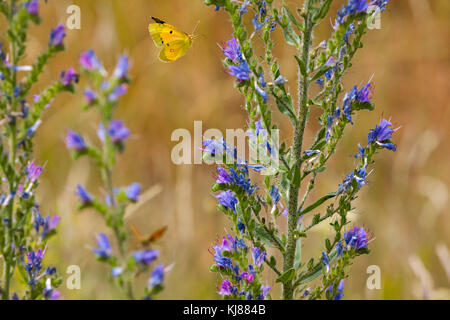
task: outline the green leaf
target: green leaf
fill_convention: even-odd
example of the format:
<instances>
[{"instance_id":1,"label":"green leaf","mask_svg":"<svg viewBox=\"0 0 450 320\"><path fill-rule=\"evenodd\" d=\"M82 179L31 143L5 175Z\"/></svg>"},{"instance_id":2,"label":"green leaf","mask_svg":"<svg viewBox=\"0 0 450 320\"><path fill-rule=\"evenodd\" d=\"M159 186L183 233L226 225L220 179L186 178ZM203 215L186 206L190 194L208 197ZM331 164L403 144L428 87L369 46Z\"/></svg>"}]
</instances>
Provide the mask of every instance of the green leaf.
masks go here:
<instances>
[{"instance_id":1,"label":"green leaf","mask_svg":"<svg viewBox=\"0 0 450 320\"><path fill-rule=\"evenodd\" d=\"M266 229L260 226L255 230L255 231L257 238L267 246L275 248L279 248L278 247L274 242L274 241L271 236L266 230Z\"/></svg>"},{"instance_id":2,"label":"green leaf","mask_svg":"<svg viewBox=\"0 0 450 320\"><path fill-rule=\"evenodd\" d=\"M304 27L295 17L288 6L284 5L282 9L283 14L285 14L289 19L299 30L303 31L305 30Z\"/></svg>"},{"instance_id":3,"label":"green leaf","mask_svg":"<svg viewBox=\"0 0 450 320\"><path fill-rule=\"evenodd\" d=\"M314 15L314 20L317 21L319 19L323 19L326 15L329 10L332 0L326 0L326 2L322 4L322 5L315 16Z\"/></svg>"},{"instance_id":4,"label":"green leaf","mask_svg":"<svg viewBox=\"0 0 450 320\"><path fill-rule=\"evenodd\" d=\"M312 78L311 81L312 82L318 79L319 78L331 68L331 66L327 65L323 65L316 73Z\"/></svg>"},{"instance_id":5,"label":"green leaf","mask_svg":"<svg viewBox=\"0 0 450 320\"><path fill-rule=\"evenodd\" d=\"M276 280L277 284L278 283L280 282L285 284L286 283L291 282L295 275L295 269L293 268L291 268L279 276Z\"/></svg>"},{"instance_id":6,"label":"green leaf","mask_svg":"<svg viewBox=\"0 0 450 320\"><path fill-rule=\"evenodd\" d=\"M305 77L307 77L308 74L307 73L306 65L305 65L304 61L299 58L300 57L295 56L295 58L297 61L298 62L301 74Z\"/></svg>"},{"instance_id":7,"label":"green leaf","mask_svg":"<svg viewBox=\"0 0 450 320\"><path fill-rule=\"evenodd\" d=\"M300 187L301 181L301 174L300 165L299 167L298 165L294 167L294 172L291 183L296 187Z\"/></svg>"},{"instance_id":8,"label":"green leaf","mask_svg":"<svg viewBox=\"0 0 450 320\"><path fill-rule=\"evenodd\" d=\"M336 192L332 192L332 193L327 194L318 199L317 201L303 210L301 212L302 215L307 213L313 210L322 204L329 199L332 198L336 197L337 193Z\"/></svg>"},{"instance_id":9,"label":"green leaf","mask_svg":"<svg viewBox=\"0 0 450 320\"><path fill-rule=\"evenodd\" d=\"M302 255L302 239L300 236L298 240L297 238L296 244L294 260L294 268L296 271L300 267Z\"/></svg>"}]
</instances>

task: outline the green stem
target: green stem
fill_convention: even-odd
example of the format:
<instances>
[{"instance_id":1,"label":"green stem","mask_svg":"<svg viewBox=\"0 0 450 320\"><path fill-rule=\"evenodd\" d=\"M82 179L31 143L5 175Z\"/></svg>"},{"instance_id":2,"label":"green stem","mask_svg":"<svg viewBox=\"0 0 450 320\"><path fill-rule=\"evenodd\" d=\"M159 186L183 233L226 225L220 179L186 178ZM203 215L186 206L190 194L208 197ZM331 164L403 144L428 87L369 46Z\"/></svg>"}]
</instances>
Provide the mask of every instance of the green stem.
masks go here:
<instances>
[{"instance_id":1,"label":"green stem","mask_svg":"<svg viewBox=\"0 0 450 320\"><path fill-rule=\"evenodd\" d=\"M292 157L294 161L293 168L302 164L301 155L304 132L308 116L308 98L309 80L307 75L303 75L299 66L298 75L298 107L297 112L298 120L294 126L294 137L292 151ZM283 273L294 267L294 262L296 243L296 237L295 233L297 225L297 216L298 202L300 186L291 183L289 187L288 212L288 237L286 249L283 259ZM303 39L301 59L308 70L309 60L309 53L312 35L312 25L310 9L310 0L305 0L305 30ZM283 284L283 291L282 295L284 300L293 300L294 286L292 280Z\"/></svg>"},{"instance_id":2,"label":"green stem","mask_svg":"<svg viewBox=\"0 0 450 320\"><path fill-rule=\"evenodd\" d=\"M13 240L13 230L12 225L13 221L14 201L15 185L14 181L16 178L15 174L11 177L9 177L9 192L12 197L8 206L7 207L7 215L8 223L5 223L5 241L3 250L4 266L2 278L3 278L2 299L7 301L9 298L10 285L11 281L13 265L13 253L11 247ZM16 126L15 121L10 125L9 150L9 163L12 168L14 168L16 163L17 149L17 143ZM17 50L15 40L11 40L11 52L13 65L17 65ZM13 113L17 111L17 100L12 93L11 110ZM13 69L12 77L13 91L17 84L17 73L15 69ZM13 5L14 1L11 2L11 10L9 18L9 22L11 25L13 18Z\"/></svg>"}]
</instances>

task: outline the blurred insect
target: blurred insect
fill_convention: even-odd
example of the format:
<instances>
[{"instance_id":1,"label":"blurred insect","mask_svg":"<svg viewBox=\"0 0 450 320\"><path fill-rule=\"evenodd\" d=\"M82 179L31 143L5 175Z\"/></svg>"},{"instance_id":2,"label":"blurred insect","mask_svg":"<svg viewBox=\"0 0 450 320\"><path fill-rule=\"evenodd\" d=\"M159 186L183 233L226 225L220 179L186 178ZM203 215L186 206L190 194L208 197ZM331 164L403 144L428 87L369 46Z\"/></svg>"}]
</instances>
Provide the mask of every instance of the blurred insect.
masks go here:
<instances>
[{"instance_id":1,"label":"blurred insect","mask_svg":"<svg viewBox=\"0 0 450 320\"><path fill-rule=\"evenodd\" d=\"M156 23L149 24L149 31L152 38L156 46L162 48L159 55L159 59L164 62L168 62L175 61L185 55L190 47L192 46L193 40L197 37L192 34L188 34L179 30L175 27L157 18L153 17L152 18Z\"/></svg>"},{"instance_id":2,"label":"blurred insect","mask_svg":"<svg viewBox=\"0 0 450 320\"><path fill-rule=\"evenodd\" d=\"M134 224L130 224L132 230L134 234L140 243L143 247L149 247L151 244L155 242L163 236L167 230L168 226L165 226L157 230L153 233L147 236L143 236Z\"/></svg>"}]
</instances>

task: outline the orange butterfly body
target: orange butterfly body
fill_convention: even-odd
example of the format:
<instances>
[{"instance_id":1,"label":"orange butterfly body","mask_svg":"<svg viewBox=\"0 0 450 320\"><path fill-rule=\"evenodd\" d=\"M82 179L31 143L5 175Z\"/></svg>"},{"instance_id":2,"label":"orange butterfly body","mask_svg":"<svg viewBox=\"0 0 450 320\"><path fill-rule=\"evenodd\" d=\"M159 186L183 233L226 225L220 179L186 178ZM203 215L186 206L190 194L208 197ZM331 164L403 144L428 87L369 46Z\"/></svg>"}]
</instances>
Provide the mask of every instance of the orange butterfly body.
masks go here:
<instances>
[{"instance_id":1,"label":"orange butterfly body","mask_svg":"<svg viewBox=\"0 0 450 320\"><path fill-rule=\"evenodd\" d=\"M152 234L147 236L143 236L139 231L135 225L131 224L131 228L136 237L140 243L143 247L148 247L153 243L155 242L163 236L167 230L168 226L165 226L157 230L153 233Z\"/></svg>"}]
</instances>

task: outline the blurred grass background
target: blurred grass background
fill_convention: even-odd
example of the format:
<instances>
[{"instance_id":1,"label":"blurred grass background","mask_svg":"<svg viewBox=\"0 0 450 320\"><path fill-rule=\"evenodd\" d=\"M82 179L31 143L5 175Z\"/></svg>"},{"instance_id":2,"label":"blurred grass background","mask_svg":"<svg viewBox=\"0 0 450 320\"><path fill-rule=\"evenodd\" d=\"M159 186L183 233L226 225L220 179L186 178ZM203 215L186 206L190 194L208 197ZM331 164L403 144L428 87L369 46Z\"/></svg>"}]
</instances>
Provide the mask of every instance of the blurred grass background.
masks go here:
<instances>
[{"instance_id":1,"label":"blurred grass background","mask_svg":"<svg viewBox=\"0 0 450 320\"><path fill-rule=\"evenodd\" d=\"M67 18L66 9L71 3L81 6L82 30L69 30L66 42L68 50L57 56L47 68L38 90L70 65L78 67L79 53L92 47L110 71L122 52L130 54L132 83L127 95L122 98L116 117L124 120L134 133L115 171L115 185L122 186L138 180L146 190L158 185L162 191L138 210L130 219L144 232L150 233L162 225L169 225L168 233L158 245L165 264L175 263L174 270L167 276L166 289L160 298L181 299L200 299L217 298L215 291L218 280L208 269L211 263L210 244L225 233L228 223L215 208L216 201L209 190L216 167L204 165L176 166L171 163L171 132L179 127L193 131L193 120L203 120L203 129L245 128L246 120L241 97L233 87L233 79L224 72L221 52L216 43L222 44L231 37L228 14L203 5L203 1L169 0L81 0L75 1L59 0L40 5L44 24L30 29L28 59L33 60L46 44L50 29ZM351 278L346 280L345 299L395 299L450 298L450 280L448 248L450 244L449 188L450 173L449 166L450 111L449 101L449 33L450 2L446 0L391 1L382 16L382 29L369 31L364 40L365 47L358 53L353 68L345 80L346 87L367 82L374 73L376 111L359 114L318 186L315 195L335 189L349 171L353 170L357 143L365 143L368 130L377 124L381 116L392 119L395 127L402 127L395 136L399 151L380 153L367 187L362 190L352 220L371 229L376 238L370 245L372 253L356 260L352 267ZM42 212L63 217L58 236L50 244L46 264L55 264L63 275L68 265L80 265L82 273L82 290L71 290L61 287L64 299L87 299L118 298L116 291L105 279L109 270L95 260L90 249L95 245L94 234L107 231L102 220L93 212L76 213L75 185L82 182L96 195L102 194L99 174L87 159L73 162L62 141L68 128L82 132L95 142L97 120L94 113L81 111L83 79L77 94L61 96L53 102L38 133L36 155L39 163L47 162L39 190ZM163 64L156 59L158 52L148 34L147 27L152 15L163 19L189 33L200 20L197 33L201 34L185 57L171 64ZM295 95L295 66L292 49L282 46L281 32L277 28L278 45L275 50L279 58L283 73L291 82L291 92ZM325 222L304 244L306 252L320 252L324 242L315 240L330 230ZM367 290L368 265L379 265L381 272L381 290ZM274 112L285 140L292 138L288 123ZM325 21L316 34L316 44L326 38L332 28ZM317 127L316 119L317 112L313 111L306 139L310 139ZM333 19L343 1L334 1L330 15ZM269 285L274 285L274 278L268 276ZM292 6L302 1L287 1Z\"/></svg>"}]
</instances>

